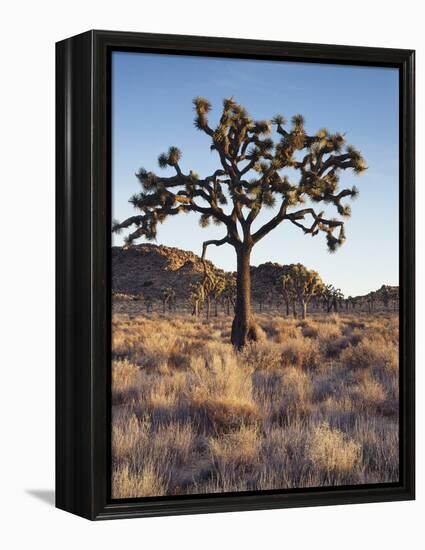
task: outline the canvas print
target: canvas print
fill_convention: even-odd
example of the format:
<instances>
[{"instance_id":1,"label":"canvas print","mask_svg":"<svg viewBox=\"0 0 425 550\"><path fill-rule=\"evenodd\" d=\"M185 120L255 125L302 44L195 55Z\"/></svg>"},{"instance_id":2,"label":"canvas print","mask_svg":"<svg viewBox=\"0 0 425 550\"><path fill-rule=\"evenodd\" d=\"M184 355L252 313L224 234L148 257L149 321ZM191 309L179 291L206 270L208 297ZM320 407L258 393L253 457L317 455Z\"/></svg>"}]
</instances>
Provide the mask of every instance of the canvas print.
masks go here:
<instances>
[{"instance_id":1,"label":"canvas print","mask_svg":"<svg viewBox=\"0 0 425 550\"><path fill-rule=\"evenodd\" d=\"M399 479L399 91L398 70L392 68L140 53L112 52L111 105L112 174L111 327L111 495L115 499L268 491L397 483Z\"/></svg>"}]
</instances>

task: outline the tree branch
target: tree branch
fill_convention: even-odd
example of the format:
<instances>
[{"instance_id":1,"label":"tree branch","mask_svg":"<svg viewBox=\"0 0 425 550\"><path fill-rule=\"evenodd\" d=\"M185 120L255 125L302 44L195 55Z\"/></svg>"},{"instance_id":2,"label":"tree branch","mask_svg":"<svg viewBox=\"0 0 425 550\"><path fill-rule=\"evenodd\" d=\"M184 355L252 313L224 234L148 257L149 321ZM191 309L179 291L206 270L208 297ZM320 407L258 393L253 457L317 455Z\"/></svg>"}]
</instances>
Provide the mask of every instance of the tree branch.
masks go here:
<instances>
[{"instance_id":1,"label":"tree branch","mask_svg":"<svg viewBox=\"0 0 425 550\"><path fill-rule=\"evenodd\" d=\"M256 243L282 222L285 218L286 211L287 207L287 201L288 200L284 199L281 204L279 211L270 221L265 224L258 230L252 235L253 242Z\"/></svg>"},{"instance_id":2,"label":"tree branch","mask_svg":"<svg viewBox=\"0 0 425 550\"><path fill-rule=\"evenodd\" d=\"M202 246L202 252L201 259L205 261L205 256L207 248L210 245L220 246L227 243L231 244L231 239L230 241L228 234L227 236L221 239L217 240L209 240L204 242Z\"/></svg>"}]
</instances>

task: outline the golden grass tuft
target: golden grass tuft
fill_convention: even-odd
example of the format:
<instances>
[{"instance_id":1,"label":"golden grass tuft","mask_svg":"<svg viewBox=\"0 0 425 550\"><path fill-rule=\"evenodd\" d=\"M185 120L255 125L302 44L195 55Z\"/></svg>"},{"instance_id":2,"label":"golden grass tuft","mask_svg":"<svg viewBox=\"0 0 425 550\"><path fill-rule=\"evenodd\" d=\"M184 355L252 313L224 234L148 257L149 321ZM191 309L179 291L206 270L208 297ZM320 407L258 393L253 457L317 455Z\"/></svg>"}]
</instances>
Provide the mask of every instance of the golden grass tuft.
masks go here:
<instances>
[{"instance_id":1,"label":"golden grass tuft","mask_svg":"<svg viewBox=\"0 0 425 550\"><path fill-rule=\"evenodd\" d=\"M345 438L342 432L337 429L330 429L328 422L323 422L314 429L307 446L307 455L315 468L319 468L328 473L342 473L351 472L360 461L361 453L361 445L351 439Z\"/></svg>"},{"instance_id":2,"label":"golden grass tuft","mask_svg":"<svg viewBox=\"0 0 425 550\"><path fill-rule=\"evenodd\" d=\"M294 338L282 345L282 353L281 355L283 367L293 367L305 369L316 369L319 365L320 352L317 341L306 338L300 338L294 339Z\"/></svg>"},{"instance_id":3,"label":"golden grass tuft","mask_svg":"<svg viewBox=\"0 0 425 550\"><path fill-rule=\"evenodd\" d=\"M223 472L230 468L234 469L243 466L251 464L257 459L261 443L258 427L254 425L252 426L241 425L238 429L220 437L214 437L209 439L209 450L211 454L211 460L216 464L218 469Z\"/></svg>"},{"instance_id":4,"label":"golden grass tuft","mask_svg":"<svg viewBox=\"0 0 425 550\"><path fill-rule=\"evenodd\" d=\"M219 349L215 346L210 346L205 349L205 357L197 356L191 359L188 375L189 379L189 386L187 390L188 401L196 410L204 413L209 420L219 428L253 421L257 419L259 415L258 405L253 401L251 369L237 362L236 352L229 346L224 346Z\"/></svg>"},{"instance_id":5,"label":"golden grass tuft","mask_svg":"<svg viewBox=\"0 0 425 550\"><path fill-rule=\"evenodd\" d=\"M394 370L398 370L398 350L384 337L375 334L374 338L370 337L365 338L356 346L348 346L341 354L340 359L342 363L353 369L366 369L372 367L379 367Z\"/></svg>"},{"instance_id":6,"label":"golden grass tuft","mask_svg":"<svg viewBox=\"0 0 425 550\"><path fill-rule=\"evenodd\" d=\"M159 474L155 470L152 465L148 465L136 472L131 472L128 464L124 464L113 470L112 478L113 498L117 499L122 498L135 498L141 495L146 497L153 496L161 496L165 494L166 490L166 484L162 482Z\"/></svg>"}]
</instances>

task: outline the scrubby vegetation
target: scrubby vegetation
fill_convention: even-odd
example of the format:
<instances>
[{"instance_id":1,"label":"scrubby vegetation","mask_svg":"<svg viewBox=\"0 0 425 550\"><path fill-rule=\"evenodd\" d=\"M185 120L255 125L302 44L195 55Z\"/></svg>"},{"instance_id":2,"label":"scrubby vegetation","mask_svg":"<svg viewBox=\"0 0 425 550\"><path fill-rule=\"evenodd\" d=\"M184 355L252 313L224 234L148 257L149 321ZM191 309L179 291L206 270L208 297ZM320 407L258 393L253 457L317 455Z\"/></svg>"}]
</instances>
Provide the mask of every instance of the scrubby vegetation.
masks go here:
<instances>
[{"instance_id":1,"label":"scrubby vegetation","mask_svg":"<svg viewBox=\"0 0 425 550\"><path fill-rule=\"evenodd\" d=\"M112 419L113 498L295 488L398 481L398 315L392 312L331 314L313 313L305 320L256 312L259 339L238 352L230 343L232 316L194 317L188 311L147 313L141 302L132 302L124 308L115 307L113 316Z\"/></svg>"}]
</instances>

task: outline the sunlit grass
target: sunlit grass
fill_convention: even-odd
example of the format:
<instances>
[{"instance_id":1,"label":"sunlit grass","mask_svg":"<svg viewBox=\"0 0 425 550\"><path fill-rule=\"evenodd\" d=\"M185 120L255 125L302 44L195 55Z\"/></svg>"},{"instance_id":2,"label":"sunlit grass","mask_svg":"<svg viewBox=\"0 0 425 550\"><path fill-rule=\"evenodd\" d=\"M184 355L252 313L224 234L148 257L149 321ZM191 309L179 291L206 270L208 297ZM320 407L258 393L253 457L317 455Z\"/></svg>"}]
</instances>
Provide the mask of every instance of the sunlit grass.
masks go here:
<instances>
[{"instance_id":1,"label":"sunlit grass","mask_svg":"<svg viewBox=\"0 0 425 550\"><path fill-rule=\"evenodd\" d=\"M112 414L113 497L117 498L336 485L391 482L398 480L398 318L395 313L326 315L314 314L304 321L265 314L255 315L267 339L236 352L229 343L231 318L227 316L214 317L208 321L185 314L115 313L113 317Z\"/></svg>"}]
</instances>

